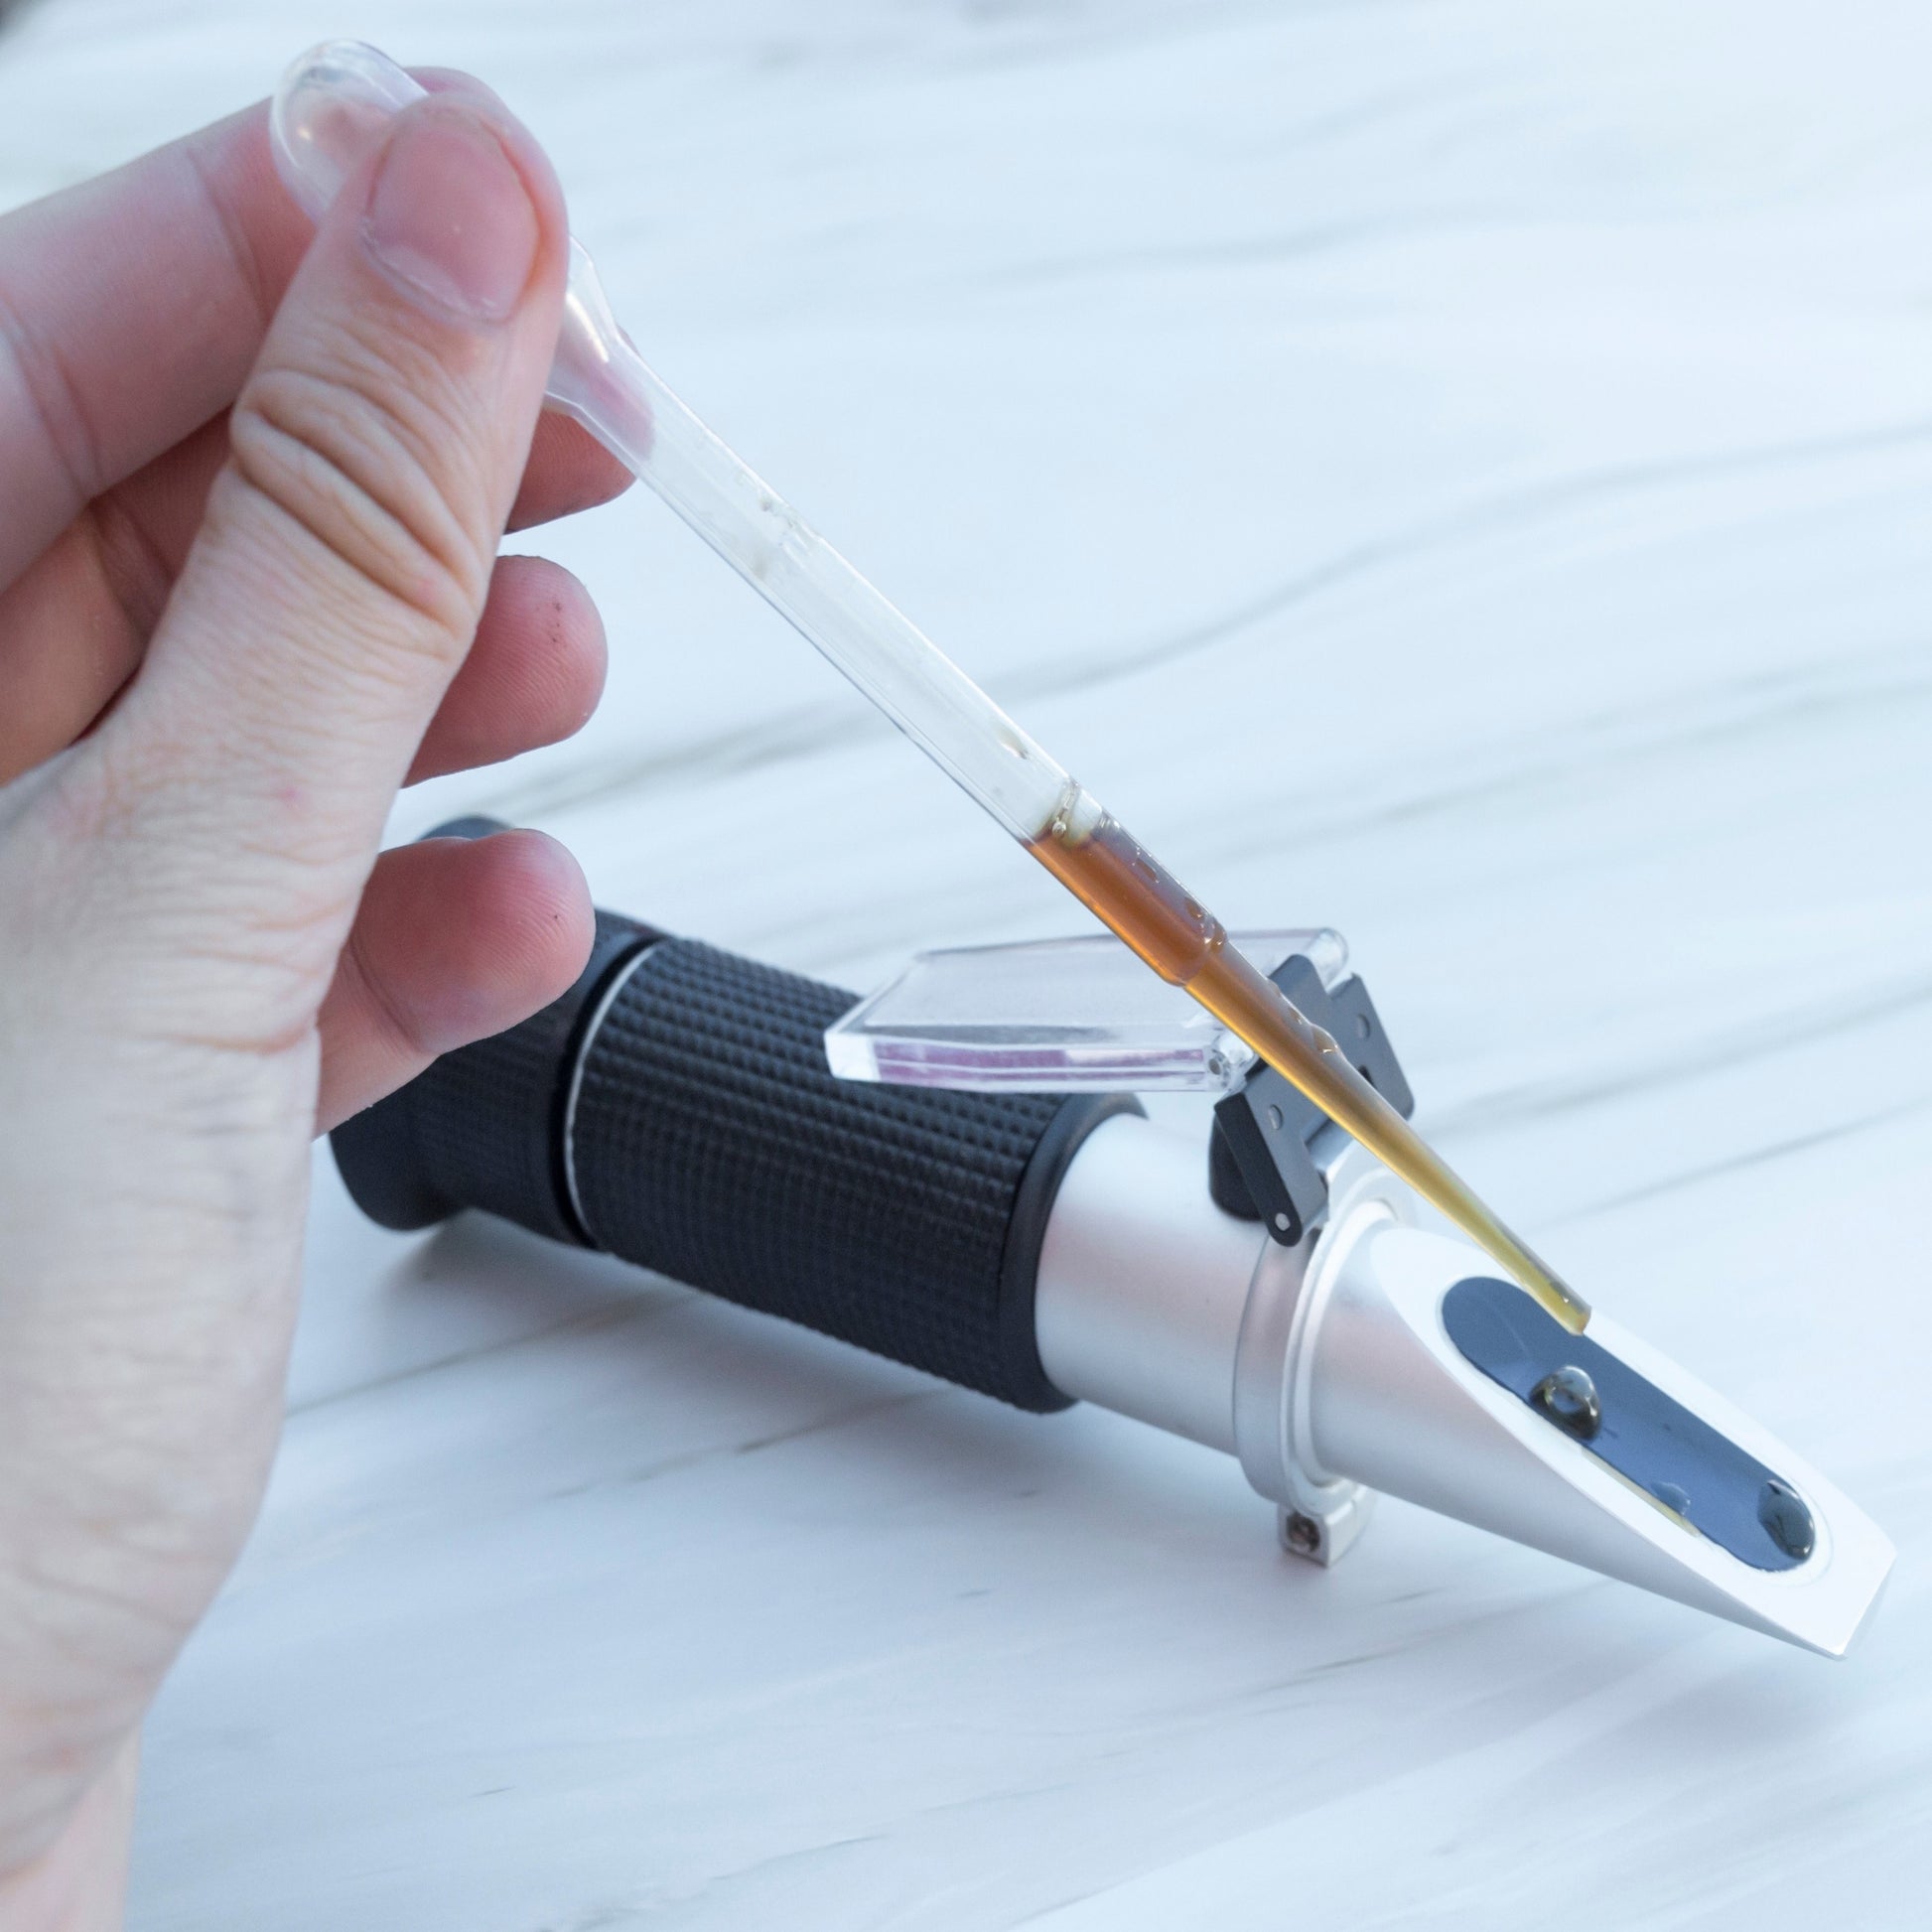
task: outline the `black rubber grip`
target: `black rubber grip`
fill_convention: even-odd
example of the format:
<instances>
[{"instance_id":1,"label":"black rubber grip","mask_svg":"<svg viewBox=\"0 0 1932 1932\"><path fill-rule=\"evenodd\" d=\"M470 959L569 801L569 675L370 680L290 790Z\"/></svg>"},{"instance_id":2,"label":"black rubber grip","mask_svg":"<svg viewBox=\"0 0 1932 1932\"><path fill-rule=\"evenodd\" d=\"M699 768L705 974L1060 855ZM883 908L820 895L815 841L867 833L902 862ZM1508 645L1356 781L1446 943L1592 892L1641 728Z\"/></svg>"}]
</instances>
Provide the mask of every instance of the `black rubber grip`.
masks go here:
<instances>
[{"instance_id":1,"label":"black rubber grip","mask_svg":"<svg viewBox=\"0 0 1932 1932\"><path fill-rule=\"evenodd\" d=\"M507 1033L440 1057L413 1082L336 1129L331 1144L345 1180L361 1209L381 1225L405 1231L430 1225L465 1207L480 1206L550 1238L583 1243L586 1238L571 1208L561 1153L568 1080L586 1020L615 969L659 935L635 922L599 911L592 961L568 995Z\"/></svg>"},{"instance_id":2,"label":"black rubber grip","mask_svg":"<svg viewBox=\"0 0 1932 1932\"><path fill-rule=\"evenodd\" d=\"M691 941L670 940L652 948L625 978L590 1042L575 1106L572 1163L582 1218L596 1244L689 1284L809 1326L1034 1411L1066 1406L1041 1369L1035 1336L1033 1288L1047 1214L1072 1152L1101 1118L1137 1107L1123 1096L971 1095L840 1081L827 1068L822 1033L855 996Z\"/></svg>"},{"instance_id":3,"label":"black rubber grip","mask_svg":"<svg viewBox=\"0 0 1932 1932\"><path fill-rule=\"evenodd\" d=\"M563 1130L570 1075L587 1026L611 978L635 952L665 936L640 922L599 910L592 954L579 978L562 998L508 1032L443 1056L398 1092L340 1126L331 1137L337 1164L354 1200L378 1224L403 1231L428 1226L467 1206L481 1206L550 1238L582 1243L585 1237L571 1209L563 1164ZM428 837L483 838L509 828L492 819L471 816L442 825Z\"/></svg>"},{"instance_id":4,"label":"black rubber grip","mask_svg":"<svg viewBox=\"0 0 1932 1932\"><path fill-rule=\"evenodd\" d=\"M566 997L511 1032L444 1056L410 1085L339 1128L331 1139L347 1188L366 1213L391 1228L421 1228L466 1206L496 1213L552 1238L594 1245L692 1286L797 1322L1031 1410L1068 1406L1043 1373L1035 1336L1034 1288L1046 1220L1071 1156L1099 1120L1140 1108L1129 1096L976 1095L839 1081L828 1071L822 1033L855 996L602 912L592 962ZM472 837L497 828L483 821L443 829Z\"/></svg>"}]
</instances>

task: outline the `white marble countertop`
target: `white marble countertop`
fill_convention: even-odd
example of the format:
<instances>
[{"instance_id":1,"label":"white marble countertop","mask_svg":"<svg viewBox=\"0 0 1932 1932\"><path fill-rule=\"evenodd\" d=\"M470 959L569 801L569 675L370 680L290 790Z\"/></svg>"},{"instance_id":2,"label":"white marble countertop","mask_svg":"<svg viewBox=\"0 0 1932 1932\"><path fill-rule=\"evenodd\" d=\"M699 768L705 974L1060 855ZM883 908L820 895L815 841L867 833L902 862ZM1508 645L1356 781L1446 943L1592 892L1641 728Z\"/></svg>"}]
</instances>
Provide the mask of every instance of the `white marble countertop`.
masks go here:
<instances>
[{"instance_id":1,"label":"white marble countertop","mask_svg":"<svg viewBox=\"0 0 1932 1932\"><path fill-rule=\"evenodd\" d=\"M1739 1400L1854 1492L1899 1543L1899 1572L1864 1647L1834 1666L1398 1504L1332 1573L1287 1560L1233 1462L1091 1409L1043 1421L475 1216L414 1240L362 1224L324 1160L284 1451L259 1535L151 1722L131 1916L140 1931L592 1932L592 1928L1898 1927L1921 1922L1932 1829L1928 1200L1932 1161L1932 125L1925 8L1473 0L1337 7L1243 0L48 0L0 37L0 200L42 193L251 97L306 41L347 31L490 76L550 144L623 315L665 374L1236 923L1331 921L1348 932L1444 1150L1595 1299ZM610 703L578 744L406 800L397 837L472 805L544 824L580 851L604 902L798 969L863 985L911 945L1064 930L1068 907L666 515L643 500L590 516L549 545L593 584L615 643Z\"/></svg>"}]
</instances>

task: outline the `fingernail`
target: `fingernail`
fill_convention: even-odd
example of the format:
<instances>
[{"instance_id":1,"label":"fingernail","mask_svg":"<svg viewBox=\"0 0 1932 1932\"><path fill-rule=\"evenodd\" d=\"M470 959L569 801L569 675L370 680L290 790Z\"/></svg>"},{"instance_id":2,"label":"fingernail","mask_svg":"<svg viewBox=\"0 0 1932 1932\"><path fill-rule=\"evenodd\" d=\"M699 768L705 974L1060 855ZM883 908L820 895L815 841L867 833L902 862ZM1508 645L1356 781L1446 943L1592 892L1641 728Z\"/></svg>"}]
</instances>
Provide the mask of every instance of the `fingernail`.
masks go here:
<instances>
[{"instance_id":1,"label":"fingernail","mask_svg":"<svg viewBox=\"0 0 1932 1932\"><path fill-rule=\"evenodd\" d=\"M483 323L498 323L512 315L530 279L539 241L539 220L522 179L492 131L475 113L457 101L441 97L409 108L398 120L380 164L362 228L368 252L395 282L425 306Z\"/></svg>"}]
</instances>

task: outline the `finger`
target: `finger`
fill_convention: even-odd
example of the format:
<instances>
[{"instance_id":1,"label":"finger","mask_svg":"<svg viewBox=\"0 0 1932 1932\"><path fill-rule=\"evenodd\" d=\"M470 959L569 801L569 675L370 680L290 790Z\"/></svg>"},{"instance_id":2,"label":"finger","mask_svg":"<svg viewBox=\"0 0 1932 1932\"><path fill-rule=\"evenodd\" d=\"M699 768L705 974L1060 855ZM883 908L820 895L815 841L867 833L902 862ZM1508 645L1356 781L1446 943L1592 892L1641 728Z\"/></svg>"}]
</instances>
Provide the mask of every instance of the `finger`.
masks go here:
<instances>
[{"instance_id":1,"label":"finger","mask_svg":"<svg viewBox=\"0 0 1932 1932\"><path fill-rule=\"evenodd\" d=\"M631 472L574 420L548 411L538 419L527 468L506 527L513 531L535 526L603 504L623 492L633 480Z\"/></svg>"},{"instance_id":2,"label":"finger","mask_svg":"<svg viewBox=\"0 0 1932 1932\"><path fill-rule=\"evenodd\" d=\"M0 479L0 584L8 583L47 547L85 504L188 437L232 402L315 228L281 185L272 160L264 102L111 172L0 218L0 444L9 461ZM518 503L519 526L598 501L621 488L628 475L577 426L562 418L543 437L530 497ZM428 71L418 76L430 89L499 103L474 78ZM543 470L554 462L557 478L545 493Z\"/></svg>"},{"instance_id":3,"label":"finger","mask_svg":"<svg viewBox=\"0 0 1932 1932\"><path fill-rule=\"evenodd\" d=\"M321 1014L322 1065L317 1132L325 1132L411 1079L441 1053L508 1029L562 995L582 970L593 942L594 916L583 877L567 850L539 833L515 830L481 840L439 839L390 850L376 864Z\"/></svg>"},{"instance_id":4,"label":"finger","mask_svg":"<svg viewBox=\"0 0 1932 1932\"><path fill-rule=\"evenodd\" d=\"M8 707L0 715L0 785L69 745L90 725L135 670L202 518L207 493L228 453L225 415L209 423L89 505L0 595L0 687L8 692ZM512 530L540 524L606 501L629 483L631 474L569 418L541 416L508 526Z\"/></svg>"},{"instance_id":5,"label":"finger","mask_svg":"<svg viewBox=\"0 0 1932 1932\"><path fill-rule=\"evenodd\" d=\"M118 487L90 503L0 597L0 680L10 699L0 718L0 785L44 760L79 737L135 671L202 518L208 489L227 454L226 423L218 418Z\"/></svg>"},{"instance_id":6,"label":"finger","mask_svg":"<svg viewBox=\"0 0 1932 1932\"><path fill-rule=\"evenodd\" d=\"M0 582L9 581L97 495L214 416L232 400L262 341L267 323L314 230L276 178L269 150L266 107L259 105L107 174L0 219L0 446L9 456L0 478Z\"/></svg>"},{"instance_id":7,"label":"finger","mask_svg":"<svg viewBox=\"0 0 1932 1932\"><path fill-rule=\"evenodd\" d=\"M590 718L602 693L606 664L605 630L595 606L581 584L561 567L535 556L499 560L474 645L444 697L411 765L407 782L492 763L573 736Z\"/></svg>"},{"instance_id":8,"label":"finger","mask_svg":"<svg viewBox=\"0 0 1932 1932\"><path fill-rule=\"evenodd\" d=\"M274 933L301 955L281 961L292 988L329 974L392 796L475 633L498 537L522 470L557 330L567 234L555 179L527 134L473 102L442 96L411 105L345 188L289 291L229 421L230 459L210 489L206 517L135 684L63 782L101 785L157 860L156 890L181 882L207 918L226 914L255 935Z\"/></svg>"},{"instance_id":9,"label":"finger","mask_svg":"<svg viewBox=\"0 0 1932 1932\"><path fill-rule=\"evenodd\" d=\"M0 598L0 685L8 695L0 714L0 786L66 749L88 729L135 671L201 516L208 484L226 454L226 424L216 423L95 504ZM587 720L601 693L605 661L604 628L586 592L569 574L536 558L499 561L472 651L433 722L410 772L410 781L504 759L574 734ZM530 495L536 471L533 458L522 492Z\"/></svg>"}]
</instances>

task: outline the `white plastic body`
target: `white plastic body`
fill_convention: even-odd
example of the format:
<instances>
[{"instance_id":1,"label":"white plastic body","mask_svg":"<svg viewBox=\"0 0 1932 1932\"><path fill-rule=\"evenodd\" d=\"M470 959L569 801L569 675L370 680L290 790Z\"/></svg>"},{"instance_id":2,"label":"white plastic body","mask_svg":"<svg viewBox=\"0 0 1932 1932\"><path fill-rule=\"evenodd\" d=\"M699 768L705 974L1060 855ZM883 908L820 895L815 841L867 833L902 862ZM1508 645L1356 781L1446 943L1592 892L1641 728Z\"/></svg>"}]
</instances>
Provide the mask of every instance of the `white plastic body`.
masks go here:
<instances>
[{"instance_id":1,"label":"white plastic body","mask_svg":"<svg viewBox=\"0 0 1932 1932\"><path fill-rule=\"evenodd\" d=\"M1472 1244L1420 1225L1425 1213L1409 1189L1338 1133L1325 1133L1314 1150L1329 1178L1330 1219L1292 1249L1216 1209L1208 1195L1199 1144L1126 1116L1102 1123L1073 1161L1048 1224L1035 1289L1037 1342L1048 1377L1063 1391L1238 1456L1251 1484L1283 1509L1290 1547L1327 1563L1361 1530L1373 1492L1381 1490L1825 1655L1842 1656L1868 1618L1894 1560L1890 1542L1843 1492L1776 1439L1663 1355L1603 1316L1590 1336L1798 1488L1818 1525L1814 1554L1787 1572L1758 1571L1705 1539L1469 1362L1450 1339L1440 1315L1444 1296L1457 1281L1494 1270Z\"/></svg>"}]
</instances>

